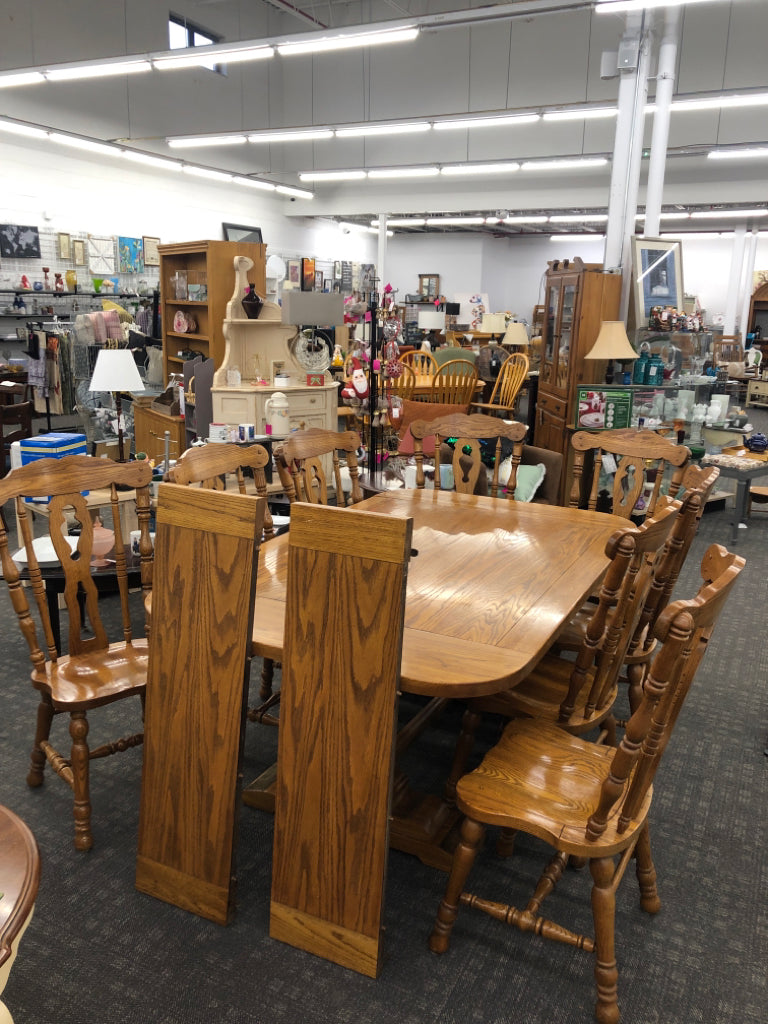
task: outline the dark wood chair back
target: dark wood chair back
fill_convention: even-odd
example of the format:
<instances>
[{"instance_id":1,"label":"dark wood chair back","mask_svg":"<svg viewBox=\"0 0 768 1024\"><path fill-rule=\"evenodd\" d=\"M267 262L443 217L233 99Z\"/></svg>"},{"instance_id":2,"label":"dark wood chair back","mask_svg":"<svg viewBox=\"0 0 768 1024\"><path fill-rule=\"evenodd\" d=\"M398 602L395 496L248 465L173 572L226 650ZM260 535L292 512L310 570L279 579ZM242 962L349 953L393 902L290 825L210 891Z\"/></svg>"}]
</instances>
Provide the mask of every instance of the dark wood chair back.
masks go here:
<instances>
[{"instance_id":1,"label":"dark wood chair back","mask_svg":"<svg viewBox=\"0 0 768 1024\"><path fill-rule=\"evenodd\" d=\"M0 506L14 499L29 586L23 586L19 557L13 559L4 522L0 531L0 556L4 577L32 662L32 685L41 692L36 731L27 781L30 786L41 786L46 762L75 792L75 844L78 849L89 849L93 843L90 826L89 761L142 743L142 733L89 751L87 711L132 695L143 697L146 684L147 645L141 628L132 621L128 574L129 538L122 522L118 487L135 489L140 538L139 570L143 592L151 590L153 549L149 531L151 467L145 462L121 463L79 454L59 460L46 458L15 469L0 482ZM94 525L83 493L91 489L109 489L113 547L108 553L115 565L107 569L94 567ZM45 562L33 540L27 497L48 496L48 538L40 538L48 549ZM117 587L120 604L120 639L109 638L98 603L106 584ZM68 619L68 639L63 656L58 652L50 607L56 607L56 591L48 591L55 574L60 582ZM70 758L59 754L49 739L54 715L69 711L72 748ZM78 537L66 536L68 511L81 528Z\"/></svg>"},{"instance_id":2,"label":"dark wood chair back","mask_svg":"<svg viewBox=\"0 0 768 1024\"><path fill-rule=\"evenodd\" d=\"M136 882L138 889L224 925L230 919L234 899L236 839L243 740L259 543L263 526L264 498L161 483L158 489L156 581L153 596L153 619L158 625L151 632Z\"/></svg>"},{"instance_id":3,"label":"dark wood chair back","mask_svg":"<svg viewBox=\"0 0 768 1024\"><path fill-rule=\"evenodd\" d=\"M584 503L591 511L597 508L600 478L603 468L603 456L612 457L616 467L612 488L610 512L628 519L634 514L652 515L661 491L665 470L668 466L672 468L672 477L668 492L674 499L679 489L683 468L690 458L689 448L673 442L652 431L629 428L595 433L579 431L573 435L571 443L574 452L572 484L569 503L570 507L581 507ZM586 452L592 452L592 463L585 503L581 494ZM647 482L652 484L652 490L641 508L637 507Z\"/></svg>"},{"instance_id":4,"label":"dark wood chair back","mask_svg":"<svg viewBox=\"0 0 768 1024\"><path fill-rule=\"evenodd\" d=\"M339 452L344 452L351 483L351 492L348 504L355 504L363 499L358 477L358 465L356 453L360 445L359 435L354 431L336 432L318 428L311 428L293 432L274 449L275 461L284 490L290 502L299 501L327 505L329 500L328 481L323 463L324 456L331 459L337 505L345 504Z\"/></svg>"},{"instance_id":5,"label":"dark wood chair back","mask_svg":"<svg viewBox=\"0 0 768 1024\"><path fill-rule=\"evenodd\" d=\"M507 423L496 417L480 414L469 415L457 413L430 421L418 420L411 423L411 430L414 440L414 454L417 466L417 488L425 487L423 441L426 436L435 436L435 489L441 489L441 444L448 438L456 438L451 464L456 491L474 494L482 464L481 440L496 439L490 495L495 496L499 495L499 470L502 452L502 437L514 443L510 476L506 486L506 497L514 498L517 470L521 460L523 440L527 431L527 425L517 422Z\"/></svg>"},{"instance_id":6,"label":"dark wood chair back","mask_svg":"<svg viewBox=\"0 0 768 1024\"><path fill-rule=\"evenodd\" d=\"M527 355L523 353L513 353L504 360L490 396L487 402L472 402L470 407L479 411L502 412L511 417L514 411L516 399L521 388L526 379L529 368L529 360Z\"/></svg>"},{"instance_id":7,"label":"dark wood chair back","mask_svg":"<svg viewBox=\"0 0 768 1024\"><path fill-rule=\"evenodd\" d=\"M401 660L407 566L411 550L412 520L353 510L296 505L290 528L283 672L283 695L279 744L270 925L271 936L374 978L380 969L383 886L370 881L385 878L396 736L397 694Z\"/></svg>"},{"instance_id":8,"label":"dark wood chair back","mask_svg":"<svg viewBox=\"0 0 768 1024\"><path fill-rule=\"evenodd\" d=\"M188 448L165 476L168 482L184 485L199 483L202 487L223 490L227 488L226 475L235 474L238 492L244 495L248 493L243 469L252 471L256 495L266 499L268 493L265 469L270 464L271 455L263 445L257 444L242 446L232 443L222 443ZM274 535L274 527L269 508L264 506L264 539L271 539Z\"/></svg>"},{"instance_id":9,"label":"dark wood chair back","mask_svg":"<svg viewBox=\"0 0 768 1024\"><path fill-rule=\"evenodd\" d=\"M13 404L0 405L0 478L4 476L10 467L10 460L11 446L14 442L24 440L31 437L33 433L32 418L34 410L34 405L32 401ZM16 385L13 387L23 387L23 385Z\"/></svg>"}]
</instances>

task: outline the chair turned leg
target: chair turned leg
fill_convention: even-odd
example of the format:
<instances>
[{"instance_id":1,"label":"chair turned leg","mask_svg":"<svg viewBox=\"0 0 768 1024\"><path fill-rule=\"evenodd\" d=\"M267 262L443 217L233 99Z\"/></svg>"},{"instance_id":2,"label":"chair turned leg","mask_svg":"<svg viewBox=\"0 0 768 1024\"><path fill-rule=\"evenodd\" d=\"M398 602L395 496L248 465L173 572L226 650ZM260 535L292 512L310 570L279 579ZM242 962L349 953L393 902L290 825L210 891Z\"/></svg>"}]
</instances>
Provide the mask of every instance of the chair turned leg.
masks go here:
<instances>
[{"instance_id":1,"label":"chair turned leg","mask_svg":"<svg viewBox=\"0 0 768 1024\"><path fill-rule=\"evenodd\" d=\"M261 676L260 697L261 701L265 701L271 696L273 691L272 687L274 671L274 663L272 659L264 658L263 661Z\"/></svg>"},{"instance_id":2,"label":"chair turned leg","mask_svg":"<svg viewBox=\"0 0 768 1024\"><path fill-rule=\"evenodd\" d=\"M614 940L615 924L615 897L614 882L615 866L611 857L590 859L590 867L594 884L591 897L595 934L595 976L597 991L597 1002L595 1008L595 1016L599 1024L618 1024L620 1016L617 1000L617 990L618 972L615 956Z\"/></svg>"},{"instance_id":3,"label":"chair turned leg","mask_svg":"<svg viewBox=\"0 0 768 1024\"><path fill-rule=\"evenodd\" d=\"M43 695L38 705L35 737L33 747L30 756L30 765L27 777L27 785L33 788L41 786L44 780L43 773L46 763L46 757L40 746L49 740L51 726L54 714L52 705L47 695Z\"/></svg>"},{"instance_id":4,"label":"chair turned leg","mask_svg":"<svg viewBox=\"0 0 768 1024\"><path fill-rule=\"evenodd\" d=\"M483 840L486 826L469 818L465 818L461 830L461 838L455 850L445 895L439 906L438 912L429 941L429 948L436 953L442 953L447 950L453 926L457 917L459 900L467 878Z\"/></svg>"},{"instance_id":5,"label":"chair turned leg","mask_svg":"<svg viewBox=\"0 0 768 1024\"><path fill-rule=\"evenodd\" d=\"M91 830L91 806L89 792L89 751L87 740L89 726L85 711L75 711L70 714L70 734L72 739L71 758L72 782L74 794L75 844L76 849L84 851L93 847L93 841Z\"/></svg>"},{"instance_id":6,"label":"chair turned leg","mask_svg":"<svg viewBox=\"0 0 768 1024\"><path fill-rule=\"evenodd\" d=\"M499 857L506 858L513 855L517 830L508 828L501 828L496 845L496 852Z\"/></svg>"},{"instance_id":7,"label":"chair turned leg","mask_svg":"<svg viewBox=\"0 0 768 1024\"><path fill-rule=\"evenodd\" d=\"M649 827L647 821L641 832L635 848L636 868L636 875L640 890L640 902L642 909L649 913L655 914L660 910L661 904L657 888L657 878L651 851Z\"/></svg>"},{"instance_id":8,"label":"chair turned leg","mask_svg":"<svg viewBox=\"0 0 768 1024\"><path fill-rule=\"evenodd\" d=\"M461 730L457 740L452 763L448 778L445 784L444 794L446 801L455 805L456 795L456 785L466 770L466 766L473 748L476 734L482 717L468 706L462 718Z\"/></svg>"}]
</instances>

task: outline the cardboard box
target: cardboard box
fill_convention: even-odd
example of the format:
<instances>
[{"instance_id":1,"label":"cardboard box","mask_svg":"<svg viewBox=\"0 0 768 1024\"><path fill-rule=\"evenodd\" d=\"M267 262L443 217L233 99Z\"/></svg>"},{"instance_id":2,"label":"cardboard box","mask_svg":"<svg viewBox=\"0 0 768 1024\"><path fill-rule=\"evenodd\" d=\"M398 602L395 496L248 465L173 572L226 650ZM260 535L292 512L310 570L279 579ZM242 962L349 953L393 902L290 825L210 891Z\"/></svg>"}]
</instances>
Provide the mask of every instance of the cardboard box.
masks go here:
<instances>
[{"instance_id":1,"label":"cardboard box","mask_svg":"<svg viewBox=\"0 0 768 1024\"><path fill-rule=\"evenodd\" d=\"M22 440L20 444L21 464L26 465L44 458L63 458L69 455L78 454L87 454L86 435L81 433L61 433L53 432ZM25 500L29 503L47 504L51 496L36 496ZM87 496L88 491L82 493Z\"/></svg>"}]
</instances>

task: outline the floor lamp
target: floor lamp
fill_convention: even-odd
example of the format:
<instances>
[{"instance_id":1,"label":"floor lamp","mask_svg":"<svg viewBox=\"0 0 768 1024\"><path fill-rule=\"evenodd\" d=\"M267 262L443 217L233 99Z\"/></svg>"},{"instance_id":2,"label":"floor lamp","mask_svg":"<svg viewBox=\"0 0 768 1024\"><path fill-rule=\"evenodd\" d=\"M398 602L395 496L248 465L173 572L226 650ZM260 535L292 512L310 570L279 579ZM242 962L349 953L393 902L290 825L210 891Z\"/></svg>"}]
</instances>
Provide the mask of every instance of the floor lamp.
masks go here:
<instances>
[{"instance_id":1,"label":"floor lamp","mask_svg":"<svg viewBox=\"0 0 768 1024\"><path fill-rule=\"evenodd\" d=\"M138 371L132 352L127 349L101 349L98 353L96 362L88 390L95 392L109 392L113 395L117 420L118 448L118 462L125 462L121 402L121 392L130 391L144 391L144 384Z\"/></svg>"}]
</instances>

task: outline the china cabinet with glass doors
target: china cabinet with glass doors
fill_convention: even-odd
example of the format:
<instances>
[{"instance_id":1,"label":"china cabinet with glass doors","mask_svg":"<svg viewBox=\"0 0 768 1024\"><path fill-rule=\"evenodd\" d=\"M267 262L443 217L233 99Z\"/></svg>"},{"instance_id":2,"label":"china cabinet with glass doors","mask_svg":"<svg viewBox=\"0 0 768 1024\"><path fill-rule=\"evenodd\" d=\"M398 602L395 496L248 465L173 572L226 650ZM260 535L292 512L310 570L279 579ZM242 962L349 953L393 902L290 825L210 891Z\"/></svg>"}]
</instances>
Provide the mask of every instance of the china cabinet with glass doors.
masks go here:
<instances>
[{"instance_id":1,"label":"china cabinet with glass doors","mask_svg":"<svg viewBox=\"0 0 768 1024\"><path fill-rule=\"evenodd\" d=\"M541 360L535 432L535 445L563 453L564 459L563 479L561 483L561 497L568 472L568 454L570 434L566 427L574 422L577 387L604 381L606 367L604 362L584 359L597 338L602 320L618 320L621 288L621 274L605 273L601 264L587 264L578 258L550 261L546 275Z\"/></svg>"}]
</instances>

